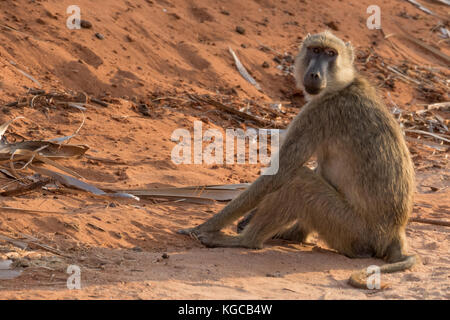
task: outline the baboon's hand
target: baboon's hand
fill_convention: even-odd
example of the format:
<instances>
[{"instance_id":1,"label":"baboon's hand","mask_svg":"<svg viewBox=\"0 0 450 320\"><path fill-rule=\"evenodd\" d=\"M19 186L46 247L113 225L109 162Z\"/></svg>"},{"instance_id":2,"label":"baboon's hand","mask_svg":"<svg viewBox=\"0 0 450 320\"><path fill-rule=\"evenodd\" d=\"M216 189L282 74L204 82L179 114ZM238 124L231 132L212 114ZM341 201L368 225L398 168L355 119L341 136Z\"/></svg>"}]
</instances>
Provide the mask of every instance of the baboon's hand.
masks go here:
<instances>
[{"instance_id":1,"label":"baboon's hand","mask_svg":"<svg viewBox=\"0 0 450 320\"><path fill-rule=\"evenodd\" d=\"M197 233L197 229L195 226L194 228L190 228L180 229L177 231L178 234L187 235L191 236Z\"/></svg>"}]
</instances>

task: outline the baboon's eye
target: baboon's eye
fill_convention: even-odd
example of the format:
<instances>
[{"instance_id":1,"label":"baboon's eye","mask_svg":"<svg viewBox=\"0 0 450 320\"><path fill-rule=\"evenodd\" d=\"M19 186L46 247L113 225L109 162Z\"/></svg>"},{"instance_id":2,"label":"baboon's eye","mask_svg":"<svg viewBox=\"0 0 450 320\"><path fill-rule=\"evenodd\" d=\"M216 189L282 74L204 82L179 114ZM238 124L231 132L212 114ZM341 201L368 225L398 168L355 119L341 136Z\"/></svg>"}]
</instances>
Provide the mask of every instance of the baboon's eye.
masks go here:
<instances>
[{"instance_id":1,"label":"baboon's eye","mask_svg":"<svg viewBox=\"0 0 450 320\"><path fill-rule=\"evenodd\" d=\"M325 52L328 56L333 57L337 55L337 52L333 49L329 48L325 50Z\"/></svg>"},{"instance_id":2,"label":"baboon's eye","mask_svg":"<svg viewBox=\"0 0 450 320\"><path fill-rule=\"evenodd\" d=\"M312 49L315 54L319 54L320 53L320 49L321 48L316 47L312 48Z\"/></svg>"}]
</instances>

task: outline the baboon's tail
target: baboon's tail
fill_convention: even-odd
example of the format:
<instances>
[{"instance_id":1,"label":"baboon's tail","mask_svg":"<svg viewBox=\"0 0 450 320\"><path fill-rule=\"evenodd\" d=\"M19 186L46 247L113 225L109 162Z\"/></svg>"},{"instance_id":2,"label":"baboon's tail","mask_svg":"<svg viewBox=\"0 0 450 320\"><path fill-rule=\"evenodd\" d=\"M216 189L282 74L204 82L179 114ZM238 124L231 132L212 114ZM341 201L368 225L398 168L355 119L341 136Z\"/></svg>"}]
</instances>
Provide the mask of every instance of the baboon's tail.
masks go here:
<instances>
[{"instance_id":1,"label":"baboon's tail","mask_svg":"<svg viewBox=\"0 0 450 320\"><path fill-rule=\"evenodd\" d=\"M404 260L398 261L400 262L386 264L380 267L380 273L392 273L406 270L411 268L418 263L420 259L418 255L407 256ZM361 289L369 289L367 283L367 277L371 275L364 269L352 274L347 282L353 287ZM381 288L383 288L383 284L381 284Z\"/></svg>"}]
</instances>

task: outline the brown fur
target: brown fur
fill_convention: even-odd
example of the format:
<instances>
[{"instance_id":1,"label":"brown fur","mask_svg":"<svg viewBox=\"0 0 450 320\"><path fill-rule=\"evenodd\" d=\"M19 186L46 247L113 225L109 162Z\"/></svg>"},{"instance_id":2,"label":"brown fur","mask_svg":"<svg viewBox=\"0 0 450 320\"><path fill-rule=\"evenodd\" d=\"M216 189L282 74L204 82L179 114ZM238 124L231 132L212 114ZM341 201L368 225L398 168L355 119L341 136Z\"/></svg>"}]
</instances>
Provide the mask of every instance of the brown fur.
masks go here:
<instances>
[{"instance_id":1,"label":"brown fur","mask_svg":"<svg viewBox=\"0 0 450 320\"><path fill-rule=\"evenodd\" d=\"M339 53L336 62L327 75L327 87L307 103L291 123L279 152L279 171L273 176L261 176L245 191L230 203L219 213L198 227L181 231L181 233L193 233L207 246L261 248L264 242L277 234L304 240L310 232L315 231L333 248L349 257L364 257L375 256L398 264L383 266L382 272L400 271L410 267L416 262L415 257L406 257L405 227L413 205L414 177L413 165L400 128L378 97L373 87L353 69L353 48L330 33L326 32L306 37L296 60L296 76L300 85L306 66L304 60L306 48L311 45L333 48ZM241 234L234 236L224 235L220 230L254 208L253 216ZM364 272L353 274L349 283L357 287L364 287ZM313 154L317 155L318 167L314 172L303 165Z\"/></svg>"}]
</instances>

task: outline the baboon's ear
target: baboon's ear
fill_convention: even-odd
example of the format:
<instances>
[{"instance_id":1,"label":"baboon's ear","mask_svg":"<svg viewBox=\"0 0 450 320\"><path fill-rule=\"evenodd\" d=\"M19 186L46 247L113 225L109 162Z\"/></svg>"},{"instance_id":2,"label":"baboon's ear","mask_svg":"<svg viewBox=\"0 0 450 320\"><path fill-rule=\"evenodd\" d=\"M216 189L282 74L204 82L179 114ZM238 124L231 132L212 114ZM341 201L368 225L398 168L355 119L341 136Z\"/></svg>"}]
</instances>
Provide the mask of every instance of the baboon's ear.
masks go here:
<instances>
[{"instance_id":1,"label":"baboon's ear","mask_svg":"<svg viewBox=\"0 0 450 320\"><path fill-rule=\"evenodd\" d=\"M352 64L354 61L354 52L353 47L351 43L352 42L349 42L345 43L345 44L348 54L349 57Z\"/></svg>"},{"instance_id":2,"label":"baboon's ear","mask_svg":"<svg viewBox=\"0 0 450 320\"><path fill-rule=\"evenodd\" d=\"M311 37L311 35L309 32L303 39L300 44L299 47L300 48L302 48L303 45L307 39Z\"/></svg>"}]
</instances>

